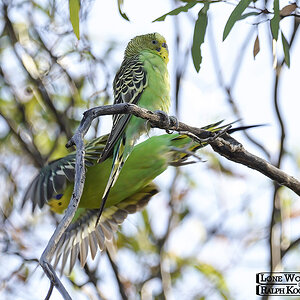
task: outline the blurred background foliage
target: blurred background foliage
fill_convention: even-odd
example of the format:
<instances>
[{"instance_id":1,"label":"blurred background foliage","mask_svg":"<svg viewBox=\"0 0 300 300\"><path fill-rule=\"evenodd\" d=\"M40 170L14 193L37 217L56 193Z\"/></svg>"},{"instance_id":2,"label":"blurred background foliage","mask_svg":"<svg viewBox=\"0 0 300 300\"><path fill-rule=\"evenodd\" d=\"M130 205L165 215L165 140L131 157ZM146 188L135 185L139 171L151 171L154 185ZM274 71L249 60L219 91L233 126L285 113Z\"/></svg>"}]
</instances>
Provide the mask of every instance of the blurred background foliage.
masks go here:
<instances>
[{"instance_id":1,"label":"blurred background foliage","mask_svg":"<svg viewBox=\"0 0 300 300\"><path fill-rule=\"evenodd\" d=\"M92 39L84 28L95 3L89 0L81 1L79 10L78 0L70 0L69 7L63 0L1 0L0 5L0 183L1 222L0 233L1 256L0 261L0 296L4 299L43 299L47 293L48 281L38 266L38 259L59 219L45 208L32 214L29 206L21 212L20 207L22 196L31 179L44 164L69 152L64 146L79 124L83 112L90 107L112 103L111 92L112 81L120 62L115 62L113 57L119 42L115 36L103 46L101 55L94 53ZM287 235L289 223L298 218L300 209L293 209L295 201L290 192L276 185L268 185L268 211L263 215L264 222L259 221L255 211L246 206L252 201L250 194L239 200L239 205L224 207L217 201L210 204L204 202L201 210L191 205L189 199L197 199L201 188L201 197L206 198L211 190L205 191L206 184L219 186L215 183L206 181L202 182L191 174L191 167L171 170L163 180L162 191L153 207L137 214L121 227L113 242L107 245L107 251L97 255L95 261L89 260L83 271L78 265L70 276L62 278L75 299L242 299L241 295L227 281L231 280L228 273L238 262L245 251L263 240L264 246L263 263L258 263L258 271L264 271L284 269L283 257L298 244L300 237ZM240 26L239 20L253 24L250 31L265 23L270 27L269 38L265 42L275 49L277 40L283 49L280 57L273 50L274 84L266 87L274 91L274 108L279 126L279 136L276 150L271 154L265 145L246 135L247 141L254 147L258 147L263 155L280 168L285 155L294 162L298 155L285 145L286 131L278 103L277 91L282 67L292 63L290 48L297 34L299 22L299 7L296 2L279 7L279 0L269 1L245 1L235 2L223 33L223 40L230 32L231 28ZM186 59L192 56L195 69L201 73L201 62L206 59L202 52L202 44L207 42L207 29L208 12L221 2L181 1L169 1L172 8L169 14L163 16L157 15L158 21L174 17L174 42L171 50L177 63L172 68L171 81L174 112L179 116L183 101L181 96L182 81L186 79L187 68ZM212 152L205 149L205 157L208 161L201 170L216 180L222 172L231 193L237 184L247 184L247 178L232 164L227 164ZM216 72L234 118L241 118L244 107L239 108L231 94L238 70L233 74L231 83L226 86L215 56ZM182 33L176 20L178 14L183 14L190 22L189 45L182 45ZM288 39L280 30L280 21L290 17L292 29ZM98 135L103 121L97 119L89 133L89 139ZM123 1L118 0L118 9L115 13L128 20ZM256 34L252 46L254 58L260 50L260 37ZM248 285L254 286L250 299L254 294L255 276ZM219 198L223 191L216 191L215 197ZM244 60L242 46L239 58ZM183 255L175 248L184 248ZM54 291L53 299L60 299ZM300 266L299 260L291 266ZM109 30L102 24L101 30ZM203 248L206 255L200 255ZM229 258L222 251L230 253ZM249 185L249 189L257 188Z\"/></svg>"}]
</instances>

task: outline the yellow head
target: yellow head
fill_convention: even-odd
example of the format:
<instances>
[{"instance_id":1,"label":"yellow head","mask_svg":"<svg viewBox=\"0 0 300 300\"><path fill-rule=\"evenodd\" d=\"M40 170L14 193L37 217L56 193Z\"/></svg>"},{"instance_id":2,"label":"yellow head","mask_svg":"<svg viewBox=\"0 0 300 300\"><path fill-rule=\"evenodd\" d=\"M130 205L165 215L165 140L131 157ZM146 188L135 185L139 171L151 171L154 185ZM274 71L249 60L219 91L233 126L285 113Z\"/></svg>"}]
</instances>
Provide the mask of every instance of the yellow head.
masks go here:
<instances>
[{"instance_id":1,"label":"yellow head","mask_svg":"<svg viewBox=\"0 0 300 300\"><path fill-rule=\"evenodd\" d=\"M150 33L152 34L147 34L139 36L137 36L130 41L127 46L125 52L125 59L136 55L140 53L141 51L146 50L152 51L154 53L160 56L165 62L166 63L168 63L169 59L169 55L168 48L165 38L158 33Z\"/></svg>"},{"instance_id":2,"label":"yellow head","mask_svg":"<svg viewBox=\"0 0 300 300\"><path fill-rule=\"evenodd\" d=\"M70 195L60 194L58 194L56 195L48 201L48 205L50 206L51 210L55 212L56 213L62 214L68 206L70 199Z\"/></svg>"}]
</instances>

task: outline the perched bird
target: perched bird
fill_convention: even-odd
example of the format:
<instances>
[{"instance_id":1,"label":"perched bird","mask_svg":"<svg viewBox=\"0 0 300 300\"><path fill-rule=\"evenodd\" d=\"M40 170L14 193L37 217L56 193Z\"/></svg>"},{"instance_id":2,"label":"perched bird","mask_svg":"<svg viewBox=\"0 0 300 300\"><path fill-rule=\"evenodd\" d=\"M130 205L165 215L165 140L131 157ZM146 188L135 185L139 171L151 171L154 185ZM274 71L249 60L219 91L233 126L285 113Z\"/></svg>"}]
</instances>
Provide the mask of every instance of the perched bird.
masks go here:
<instances>
[{"instance_id":1,"label":"perched bird","mask_svg":"<svg viewBox=\"0 0 300 300\"><path fill-rule=\"evenodd\" d=\"M165 171L169 165L180 166L191 162L186 159L195 154L196 150L204 147L206 143L199 144L194 142L188 136L176 134L166 134L152 137L134 147L132 152L123 167L118 180L111 190L99 224L97 224L97 217L99 213L99 196L105 189L107 180L110 175L110 167L113 159L111 155L104 163L97 164L98 157L104 149L108 139L108 135L94 139L86 145L85 162L87 169L85 184L79 207L70 225L64 233L56 250L54 267L62 257L61 271L62 273L69 259L69 272L71 271L79 254L82 267L86 263L89 248L93 259L95 257L98 247L102 250L105 246L105 241L112 239L113 234L128 215L142 209L159 190L152 180ZM30 199L33 211L38 205L41 209L47 203L55 213L63 213L70 201L73 190L73 183L75 175L75 161L76 153L74 152L50 163L41 169L28 188L23 198L23 205ZM228 126L219 126L221 121L201 128L209 131L216 132ZM227 131L229 133L258 126L257 125L234 128Z\"/></svg>"},{"instance_id":2,"label":"perched bird","mask_svg":"<svg viewBox=\"0 0 300 300\"><path fill-rule=\"evenodd\" d=\"M169 77L167 68L167 64L169 60L168 48L164 37L157 33L153 33L134 37L128 44L126 48L123 61L120 68L115 77L113 84L114 100L114 104L125 103L129 103L136 104L152 111L161 111L167 113L170 105L170 95ZM124 164L131 152L136 141L146 130L146 124L145 120L129 115L113 115L113 126L106 145L98 162L104 162L113 152L112 168L107 184L102 197L102 201L99 214L99 218L104 207L110 190L115 183Z\"/></svg>"},{"instance_id":3,"label":"perched bird","mask_svg":"<svg viewBox=\"0 0 300 300\"><path fill-rule=\"evenodd\" d=\"M93 259L96 254L98 246L102 250L105 245L105 240L110 240L117 229L118 225L122 223L128 214L134 213L144 207L153 195L158 192L158 188L152 181L170 165L177 166L186 164L186 160L199 148L203 146L192 141L189 137L177 134L154 136L135 146L130 156L123 167L118 180L112 189L108 197L106 206L103 212L100 222L96 225L97 217L99 210L99 193L103 192L110 173L111 157L101 164L97 164L97 159L105 147L108 136L106 135L91 141L86 147L85 161L87 168L85 185L78 209L72 222L63 235L56 250L54 267L62 257L61 271L65 268L66 263L69 257L69 271L71 271L79 253L82 266L85 264L89 247ZM42 207L46 204L50 205L51 210L57 213L63 213L69 203L73 189L73 183L75 175L75 155L74 151L65 157L54 161L42 168L40 172L33 180L23 198L23 205L30 199L34 210L36 206Z\"/></svg>"}]
</instances>

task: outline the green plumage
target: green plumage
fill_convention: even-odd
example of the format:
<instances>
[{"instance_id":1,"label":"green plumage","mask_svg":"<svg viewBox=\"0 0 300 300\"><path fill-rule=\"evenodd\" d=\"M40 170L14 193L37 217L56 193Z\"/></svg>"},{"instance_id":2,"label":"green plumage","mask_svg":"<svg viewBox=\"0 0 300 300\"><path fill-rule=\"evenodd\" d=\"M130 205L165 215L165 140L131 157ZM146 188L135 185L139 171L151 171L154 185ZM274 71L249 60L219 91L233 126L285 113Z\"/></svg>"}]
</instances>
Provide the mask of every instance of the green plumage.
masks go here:
<instances>
[{"instance_id":1,"label":"green plumage","mask_svg":"<svg viewBox=\"0 0 300 300\"><path fill-rule=\"evenodd\" d=\"M118 180L111 190L99 224L97 224L97 217L99 213L100 196L103 192L109 175L112 162L112 156L104 162L97 165L97 160L106 145L108 136L103 136L92 141L86 145L85 163L87 168L85 185L78 209L71 225L67 228L60 241L56 251L55 266L61 258L61 270L65 268L67 261L69 261L69 271L73 268L77 255L84 266L89 248L93 259L99 247L102 251L105 246L105 241L111 239L113 234L128 215L142 209L159 190L152 181L170 165L178 166L186 164L188 157L199 148L204 147L206 143L198 144L192 141L189 137L176 134L164 135L152 137L134 147L132 152L123 167ZM43 168L33 181L24 196L23 204L28 200L32 201L33 210L36 206L42 207L48 203L52 210L61 214L68 206L73 189L73 184L75 173L75 152L53 162ZM217 127L221 122L201 128L214 132L222 129L228 125ZM237 128L228 131L228 133L253 127L258 125Z\"/></svg>"},{"instance_id":2,"label":"green plumage","mask_svg":"<svg viewBox=\"0 0 300 300\"><path fill-rule=\"evenodd\" d=\"M153 33L136 37L130 41L125 51L124 59L120 68L116 75L113 86L114 92L114 103L133 103L153 111L160 110L168 112L170 104L170 96L169 77L167 68L168 58L168 49L165 39L157 33ZM102 199L102 204L100 210L100 215L110 191L116 182L124 163L130 154L136 141L146 130L146 125L145 120L129 115L115 115L113 118L113 126L105 148L100 159L100 163L104 161L113 153L113 158L111 171Z\"/></svg>"},{"instance_id":3,"label":"green plumage","mask_svg":"<svg viewBox=\"0 0 300 300\"><path fill-rule=\"evenodd\" d=\"M106 208L115 205L139 191L165 170L171 164L179 164L189 156L179 150L188 147L193 151L200 146L192 142L190 138L176 134L168 135L164 135L152 137L134 147L132 153L126 162L120 174L119 179L112 189L108 198ZM62 213L67 207L70 200L73 189L73 184L68 184L73 182L75 174L75 153L71 153L65 157L52 162L41 170L39 175L35 178L24 196L24 204L27 199L31 199L35 208L36 205L43 207L46 203L50 205L53 210L58 213ZM97 159L102 152L107 139L107 135L96 139L86 145L86 149L85 162L87 166L86 180L79 207L91 209L99 209L100 200L99 196L105 189L107 180L110 174L110 167L112 163L112 156L101 164L97 164Z\"/></svg>"},{"instance_id":4,"label":"green plumage","mask_svg":"<svg viewBox=\"0 0 300 300\"><path fill-rule=\"evenodd\" d=\"M113 234L128 215L142 209L158 191L158 187L151 181L167 169L168 165L182 165L192 152L185 153L186 150L193 151L203 146L192 142L190 138L176 134L155 136L134 147L132 153L124 165L117 182L111 190L99 224L97 220L100 200L99 196L104 191L110 172L110 168L112 161L111 157L101 164L97 164L97 159L102 152L107 140L107 136L100 137L89 143L86 147L85 161L87 166L86 180L83 192L76 215L62 237L56 250L54 266L61 260L61 268L62 272L69 260L69 271L71 271L79 254L82 266L85 264L89 248L93 259L96 254L98 247L102 250L105 246L105 241L111 239ZM75 153L71 153L65 157L57 160L44 167L34 179L24 196L23 204L28 200L32 200L33 208L37 205L41 207L48 203L52 210L61 214L68 206L73 189L75 158Z\"/></svg>"}]
</instances>

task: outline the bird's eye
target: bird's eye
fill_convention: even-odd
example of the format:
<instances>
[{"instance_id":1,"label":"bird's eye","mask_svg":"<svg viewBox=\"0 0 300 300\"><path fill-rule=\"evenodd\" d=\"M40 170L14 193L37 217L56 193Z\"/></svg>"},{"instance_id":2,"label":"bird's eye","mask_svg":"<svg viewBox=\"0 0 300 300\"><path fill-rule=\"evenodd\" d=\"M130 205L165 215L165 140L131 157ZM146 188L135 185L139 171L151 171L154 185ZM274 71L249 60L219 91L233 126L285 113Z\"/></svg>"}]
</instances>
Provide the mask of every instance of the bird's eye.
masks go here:
<instances>
[{"instance_id":1,"label":"bird's eye","mask_svg":"<svg viewBox=\"0 0 300 300\"><path fill-rule=\"evenodd\" d=\"M154 45L158 44L158 41L156 40L152 40L152 44Z\"/></svg>"}]
</instances>

